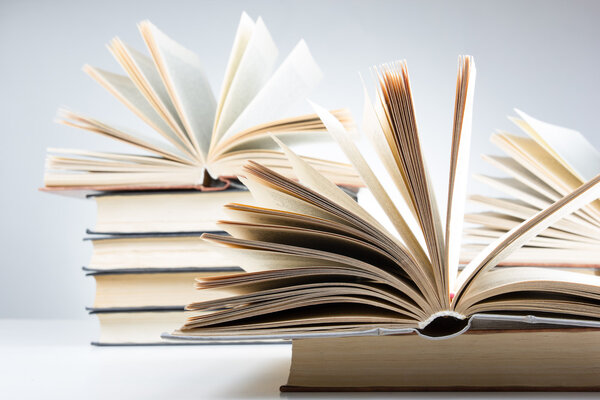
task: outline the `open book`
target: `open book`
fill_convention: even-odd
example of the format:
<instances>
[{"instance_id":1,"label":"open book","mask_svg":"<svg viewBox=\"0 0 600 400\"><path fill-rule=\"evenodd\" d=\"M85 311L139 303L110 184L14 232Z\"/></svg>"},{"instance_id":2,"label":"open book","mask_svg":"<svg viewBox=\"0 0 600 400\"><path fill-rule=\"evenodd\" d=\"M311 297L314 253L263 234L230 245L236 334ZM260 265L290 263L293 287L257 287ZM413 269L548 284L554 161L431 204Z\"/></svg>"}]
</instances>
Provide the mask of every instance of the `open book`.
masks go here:
<instances>
[{"instance_id":1,"label":"open book","mask_svg":"<svg viewBox=\"0 0 600 400\"><path fill-rule=\"evenodd\" d=\"M232 177L240 174L243 163L251 158L285 175L291 172L289 163L267 134L272 134L291 144L329 140L323 124L315 114L280 119L289 107L305 97L321 78L321 73L304 41L300 41L279 67L274 69L278 51L261 17L255 22L244 13L241 18L218 99L214 96L198 56L170 38L148 21L138 24L141 35L150 53L149 57L115 37L107 47L127 74L120 75L87 65L83 70L153 129L154 135L138 133L65 109L59 111L58 122L110 137L141 149L146 154L122 154L71 149L49 149L45 178L45 188L86 188L102 190L178 187L198 187L220 177ZM325 176L341 185L355 186L360 184L357 174L348 164L313 158L305 159ZM346 110L333 112L349 129L353 121Z\"/></svg>"},{"instance_id":2,"label":"open book","mask_svg":"<svg viewBox=\"0 0 600 400\"><path fill-rule=\"evenodd\" d=\"M299 180L300 184L254 161L246 165L243 179L259 206L232 204L227 207L232 220L219 223L232 237L204 234L204 239L215 243L249 273L196 280L200 290L217 291L219 298L187 305L193 311L186 324L170 337L205 338L250 337L254 336L291 337L396 333L419 329L423 335L446 336L465 330L474 316L503 314L518 319L533 313L541 321L549 320L600 326L600 277L559 270L529 267L494 269L498 263L549 226L600 196L600 175L594 177L516 226L485 248L457 275L463 221L476 66L470 56L462 56L459 61L452 141L446 223L441 220L420 143L406 62L399 62L377 68L378 90L375 101L365 100L364 128L408 207L409 213L402 213L348 134L343 125L335 116L318 106L314 107L331 134L336 138L395 227L393 233L317 171L279 141ZM407 218L415 218L420 229L410 230Z\"/></svg>"},{"instance_id":3,"label":"open book","mask_svg":"<svg viewBox=\"0 0 600 400\"><path fill-rule=\"evenodd\" d=\"M470 200L485 211L465 215L465 221L476 225L465 229L465 242L461 257L468 261L487 245L523 221L577 188L600 172L600 153L578 132L537 120L521 111L515 110L519 117L510 119L528 136L499 132L492 135L491 140L506 156L484 155L485 161L509 176L500 178L482 175L475 175L479 180L508 197L500 198L478 195L470 195ZM548 228L522 248L506 259L502 264L532 264L548 266L600 266L600 201L596 200Z\"/></svg>"}]
</instances>

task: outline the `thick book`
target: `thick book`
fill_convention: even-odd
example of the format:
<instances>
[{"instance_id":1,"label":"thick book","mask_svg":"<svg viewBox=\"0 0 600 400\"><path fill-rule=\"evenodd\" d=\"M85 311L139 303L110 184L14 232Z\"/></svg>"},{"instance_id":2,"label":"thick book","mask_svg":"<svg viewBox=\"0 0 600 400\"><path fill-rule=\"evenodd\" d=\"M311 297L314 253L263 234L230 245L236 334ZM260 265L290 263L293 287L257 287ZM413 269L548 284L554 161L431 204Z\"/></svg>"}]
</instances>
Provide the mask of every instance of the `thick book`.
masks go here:
<instances>
[{"instance_id":1,"label":"thick book","mask_svg":"<svg viewBox=\"0 0 600 400\"><path fill-rule=\"evenodd\" d=\"M96 285L96 291L94 303L92 309L96 311L135 310L142 310L151 308L168 309L175 307L182 310L185 305L200 300L210 300L211 296L207 294L202 294L195 290L193 284L195 277L222 276L242 271L239 267L220 268L214 267L212 268L185 268L121 270L104 271L85 268L86 275L94 278Z\"/></svg>"},{"instance_id":2,"label":"thick book","mask_svg":"<svg viewBox=\"0 0 600 400\"><path fill-rule=\"evenodd\" d=\"M186 318L183 306L166 308L153 308L126 310L128 309L98 310L92 308L88 309L89 313L98 319L100 328L99 335L96 340L92 341L92 345L103 346L157 345L177 344L177 341L161 338L161 333L173 325L182 323Z\"/></svg>"},{"instance_id":3,"label":"thick book","mask_svg":"<svg viewBox=\"0 0 600 400\"><path fill-rule=\"evenodd\" d=\"M246 164L243 181L253 194L257 205L227 205L230 219L219 224L232 236L204 234L203 238L217 245L249 273L197 279L197 287L202 291L219 294L219 298L190 304L186 309L193 311L185 324L170 336L192 339L255 337L305 338L317 335L349 336L416 331L433 338L447 338L468 330L470 319L487 317L531 320L542 324L571 325L597 327L600 321L600 277L557 269L528 267L495 268L504 259L551 225L596 200L600 197L600 175L594 177L513 228L484 249L458 273L468 173L475 67L471 56L461 56L459 62L449 174L449 185L445 228L440 216L420 143L406 62L399 62L375 68L378 90L374 102L365 96L364 130L373 144L394 185L385 187L367 162L341 122L324 108L313 106L356 168L390 220L394 230L389 229L281 142L280 146L289 158L299 183L257 163ZM389 194L395 188L400 195L396 199Z\"/></svg>"},{"instance_id":4,"label":"thick book","mask_svg":"<svg viewBox=\"0 0 600 400\"><path fill-rule=\"evenodd\" d=\"M217 221L225 217L223 206L230 202L252 203L252 196L242 185L241 188L214 191L180 190L109 192L94 194L87 196L95 201L97 208L96 224L92 229L93 233L114 234L174 232L197 232L218 231Z\"/></svg>"},{"instance_id":5,"label":"thick book","mask_svg":"<svg viewBox=\"0 0 600 400\"><path fill-rule=\"evenodd\" d=\"M147 132L137 132L66 109L59 110L58 122L132 145L138 152L116 153L75 149L49 149L46 162L45 189L54 191L85 190L140 190L174 188L207 188L211 180L226 179L237 176L246 160L254 159L286 175L290 175L291 168L286 158L269 136L275 136L289 144L322 143L330 140L320 119L314 114L282 118L294 104L304 99L320 79L322 75L305 42L301 40L279 67L275 69L278 50L262 19L254 21L244 13L238 26L219 96L213 94L199 56L172 39L147 20L137 25L150 55L139 51L117 38L110 42L108 49L127 74L122 75L86 65L83 70L127 107L150 128ZM306 161L340 185L361 186L361 181L350 164L306 156ZM354 125L348 110L338 110L333 112L349 129Z\"/></svg>"},{"instance_id":6,"label":"thick book","mask_svg":"<svg viewBox=\"0 0 600 400\"><path fill-rule=\"evenodd\" d=\"M175 345L204 345L227 344L284 344L290 341L280 339L266 340L245 340L216 342L212 340L187 342L160 337L162 333L186 321L186 313L183 307L164 307L162 308L130 309L98 310L88 309L90 314L96 317L99 321L100 331L98 338L90 343L96 346L152 346Z\"/></svg>"},{"instance_id":7,"label":"thick book","mask_svg":"<svg viewBox=\"0 0 600 400\"><path fill-rule=\"evenodd\" d=\"M360 336L341 338L298 339L293 341L291 368L287 384L281 387L281 391L455 391L459 390L484 391L600 391L600 329L575 328L571 329L522 329L506 328L473 330L450 339L433 341L422 337L415 333L396 336Z\"/></svg>"},{"instance_id":8,"label":"thick book","mask_svg":"<svg viewBox=\"0 0 600 400\"><path fill-rule=\"evenodd\" d=\"M150 233L182 233L215 232L221 229L217 225L217 221L227 217L223 207L228 203L235 203L252 204L253 200L250 192L240 183L236 180L231 182L227 187L217 191L213 185L209 190L164 190L142 191L114 191L89 194L88 198L93 199L97 206L97 214L95 226L89 231L93 234L107 234L116 235ZM357 198L357 188L342 188L353 198Z\"/></svg>"},{"instance_id":9,"label":"thick book","mask_svg":"<svg viewBox=\"0 0 600 400\"><path fill-rule=\"evenodd\" d=\"M462 250L461 259L471 260L479 251L505 233L563 196L574 190L600 172L600 152L579 132L538 120L519 110L515 110L519 117L510 118L525 135L517 135L505 132L498 132L492 135L491 140L505 155L483 155L484 159L506 176L499 177L476 174L476 178L504 196L496 197L477 195L470 196L470 201L479 208L480 212L465 214L465 220L472 225L465 230L465 243ZM594 201L546 229L505 260L505 264L517 265L522 264L600 267L600 201Z\"/></svg>"},{"instance_id":10,"label":"thick book","mask_svg":"<svg viewBox=\"0 0 600 400\"><path fill-rule=\"evenodd\" d=\"M109 272L127 270L133 271L140 270L175 270L183 268L193 268L198 271L220 269L232 269L237 267L232 261L220 253L219 249L200 239L202 233L183 233L134 234L115 236L100 236L90 237L85 239L93 244L92 255L88 265L90 269Z\"/></svg>"}]
</instances>

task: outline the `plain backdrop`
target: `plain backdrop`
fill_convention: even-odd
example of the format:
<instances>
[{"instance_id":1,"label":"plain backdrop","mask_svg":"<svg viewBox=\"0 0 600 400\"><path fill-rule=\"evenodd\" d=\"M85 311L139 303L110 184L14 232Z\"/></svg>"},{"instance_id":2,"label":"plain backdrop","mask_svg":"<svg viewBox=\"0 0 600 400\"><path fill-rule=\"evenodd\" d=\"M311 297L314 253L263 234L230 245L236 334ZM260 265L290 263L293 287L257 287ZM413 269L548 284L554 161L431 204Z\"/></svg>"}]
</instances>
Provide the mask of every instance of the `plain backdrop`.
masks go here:
<instances>
[{"instance_id":1,"label":"plain backdrop","mask_svg":"<svg viewBox=\"0 0 600 400\"><path fill-rule=\"evenodd\" d=\"M254 18L262 16L283 56L303 37L326 76L310 99L329 108L349 107L360 120L362 93L358 72L368 75L370 65L404 58L408 60L420 132L440 200L446 184L455 85L457 54L473 54L478 70L475 100L472 169L481 172L494 172L480 161L478 154L496 152L487 139L495 129L518 131L506 118L515 106L542 120L579 130L599 148L598 109L600 104L599 3L591 1L185 1L4 1L0 2L0 114L2 123L0 212L1 216L0 317L21 318L86 318L84 306L93 303L94 280L85 277L80 268L90 259L90 245L81 241L85 230L94 224L95 208L94 203L41 193L46 147L124 150L111 141L53 123L56 110L62 105L127 126L138 123L133 115L81 71L84 62L115 71L120 70L104 46L115 35L143 49L135 24L147 18L175 39L201 55L214 90L218 92L240 14L245 10ZM470 191L486 190L471 181Z\"/></svg>"}]
</instances>

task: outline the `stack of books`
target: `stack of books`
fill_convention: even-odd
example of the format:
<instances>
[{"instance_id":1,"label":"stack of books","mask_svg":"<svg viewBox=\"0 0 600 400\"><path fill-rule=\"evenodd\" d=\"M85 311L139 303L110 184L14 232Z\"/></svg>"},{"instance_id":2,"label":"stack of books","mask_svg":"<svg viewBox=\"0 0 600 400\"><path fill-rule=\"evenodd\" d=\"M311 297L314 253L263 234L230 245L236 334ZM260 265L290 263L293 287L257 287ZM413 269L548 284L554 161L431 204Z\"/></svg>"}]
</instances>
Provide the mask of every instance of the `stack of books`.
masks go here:
<instances>
[{"instance_id":1,"label":"stack of books","mask_svg":"<svg viewBox=\"0 0 600 400\"><path fill-rule=\"evenodd\" d=\"M184 305L199 299L193 288L194 278L242 272L241 268L233 264L213 247L198 238L204 232L224 234L217 226L217 220L224 217L222 210L224 204L230 201L253 202L250 193L244 188L231 185L222 191L206 191L190 190L107 192L88 195L97 203L97 217L96 226L88 232L88 241L92 243L93 251L88 266L83 268L87 275L93 277L96 283L96 294L94 303L89 312L97 316L101 327L100 337L94 344L145 344L166 343L160 337L160 333L170 329L174 323L184 322Z\"/></svg>"},{"instance_id":2,"label":"stack of books","mask_svg":"<svg viewBox=\"0 0 600 400\"><path fill-rule=\"evenodd\" d=\"M406 62L391 63L375 69L377 92L375 100L365 99L365 128L402 199L392 197L394 187L383 185L339 119L316 104L314 108L355 166L396 229L390 230L281 142L281 146L292 163L299 182L283 177L267 167L253 162L246 165L244 181L260 206L233 205L232 219L220 225L232 236L206 234L202 235L235 257L249 273L200 279L196 285L201 292L216 295L214 299L190 304L188 322L166 337L191 342L198 340L293 338L292 362L289 381L281 390L335 391L342 390L599 390L600 363L600 277L562 269L525 266L495 268L531 240L554 224L580 216L600 198L600 173L575 185L478 252L458 274L462 242L476 65L470 56L459 57L445 223L440 215L421 146ZM407 219L417 220L413 230Z\"/></svg>"},{"instance_id":3,"label":"stack of books","mask_svg":"<svg viewBox=\"0 0 600 400\"><path fill-rule=\"evenodd\" d=\"M129 154L67 149L49 149L44 190L59 193L82 192L97 202L97 222L86 238L93 246L93 256L84 271L96 280L96 297L90 312L98 316L101 324L101 334L97 344L145 344L166 343L159 335L184 321L184 305L211 298L194 290L194 278L243 273L238 265L200 237L202 233L225 234L216 222L226 218L224 204L232 203L253 204L252 196L237 178L248 158L263 163L284 176L292 176L292 167L274 140L281 140L290 144L330 141L325 128L316 114L280 118L287 108L304 98L320 79L321 74L305 43L301 40L279 67L275 68L277 49L262 19L255 21L243 14L235 37L220 96L215 98L196 54L171 39L147 20L138 26L151 55L142 54L116 37L108 47L127 75L121 75L89 66L83 68L88 74L151 127L151 134L139 133L68 110L60 110L59 122L124 142L143 151ZM351 164L305 156L305 161L355 196L361 181ZM354 124L347 110L333 111L349 130Z\"/></svg>"}]
</instances>

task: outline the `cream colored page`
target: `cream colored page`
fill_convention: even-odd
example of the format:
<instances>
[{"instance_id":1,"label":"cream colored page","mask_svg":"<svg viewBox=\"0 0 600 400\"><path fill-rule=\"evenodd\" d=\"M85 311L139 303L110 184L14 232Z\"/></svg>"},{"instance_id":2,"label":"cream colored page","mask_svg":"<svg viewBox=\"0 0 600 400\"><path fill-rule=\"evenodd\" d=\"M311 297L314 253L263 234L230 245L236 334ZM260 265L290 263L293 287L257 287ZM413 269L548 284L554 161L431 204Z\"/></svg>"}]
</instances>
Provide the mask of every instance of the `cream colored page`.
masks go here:
<instances>
[{"instance_id":1,"label":"cream colored page","mask_svg":"<svg viewBox=\"0 0 600 400\"><path fill-rule=\"evenodd\" d=\"M295 174L301 183L326 198L334 204L342 207L361 218L382 231L386 232L385 228L361 207L358 203L342 190L317 171L288 148L285 144L275 137L272 138L281 148L286 155L291 164Z\"/></svg>"},{"instance_id":2,"label":"cream colored page","mask_svg":"<svg viewBox=\"0 0 600 400\"><path fill-rule=\"evenodd\" d=\"M475 174L474 178L486 184L530 205L539 209L543 209L550 205L553 200L547 198L534 190L532 187L528 186L513 178L495 178L483 175ZM573 216L569 216L566 218L575 221L582 219L589 222L595 221L585 214L584 215L583 210L577 210Z\"/></svg>"},{"instance_id":3,"label":"cream colored page","mask_svg":"<svg viewBox=\"0 0 600 400\"><path fill-rule=\"evenodd\" d=\"M321 144L328 144L332 142L331 137L323 132L315 131L280 131L264 132L254 135L250 135L243 139L231 141L230 145L220 147L218 150L226 155L217 159L221 160L225 157L229 158L231 154L239 151L262 150L274 149L278 148L270 136L274 136L285 142L289 146L293 146L305 144L313 144L317 146Z\"/></svg>"},{"instance_id":4,"label":"cream colored page","mask_svg":"<svg viewBox=\"0 0 600 400\"><path fill-rule=\"evenodd\" d=\"M236 238L248 240L282 244L310 249L316 249L320 248L324 251L345 255L349 253L358 254L355 258L365 260L384 268L393 264L394 260L390 255L371 243L348 236L318 230L275 225L262 225L224 221L218 225Z\"/></svg>"},{"instance_id":5,"label":"cream colored page","mask_svg":"<svg viewBox=\"0 0 600 400\"><path fill-rule=\"evenodd\" d=\"M342 262L336 262L332 260L324 260L320 258L297 255L261 250L219 246L219 251L232 262L244 269L247 272L259 272L271 270L277 270L298 268L319 266L324 268L331 267L346 267L346 264Z\"/></svg>"},{"instance_id":6,"label":"cream colored page","mask_svg":"<svg viewBox=\"0 0 600 400\"><path fill-rule=\"evenodd\" d=\"M268 187L263 183L252 175L239 178L250 191L256 203L263 207L303 214L311 216L335 221L346 225L347 221L328 212L290 195Z\"/></svg>"},{"instance_id":7,"label":"cream colored page","mask_svg":"<svg viewBox=\"0 0 600 400\"><path fill-rule=\"evenodd\" d=\"M45 186L105 186L109 187L130 186L170 186L193 185L202 184L203 176L200 170L196 169L189 169L187 170L180 170L169 173L160 172L144 173L116 173L110 172L106 173L80 174L67 173L62 174L46 172L44 179Z\"/></svg>"},{"instance_id":8,"label":"cream colored page","mask_svg":"<svg viewBox=\"0 0 600 400\"><path fill-rule=\"evenodd\" d=\"M463 57L465 71L458 78L467 80L466 85L466 93L457 93L456 101L458 106L456 112L463 113L460 119L460 126L456 127L459 131L454 133L454 140L458 142L455 146L457 151L451 158L455 162L450 167L450 179L447 209L446 230L445 240L448 288L452 288L458 272L461 240L466 200L469 171L469 161L472 125L473 103L476 73L475 66L470 57ZM466 96L462 105L459 99L460 94Z\"/></svg>"},{"instance_id":9,"label":"cream colored page","mask_svg":"<svg viewBox=\"0 0 600 400\"><path fill-rule=\"evenodd\" d=\"M491 244L468 264L460 274L456 284L457 297L468 283L477 278L478 274L495 266L509 255L520 248L530 239L534 237L564 217L600 197L600 174L576 190L511 230Z\"/></svg>"},{"instance_id":10,"label":"cream colored page","mask_svg":"<svg viewBox=\"0 0 600 400\"><path fill-rule=\"evenodd\" d=\"M116 74L86 65L84 71L109 91L129 108L138 116L175 146L192 158L185 146L165 121L161 117L133 83L131 79L126 76Z\"/></svg>"},{"instance_id":11,"label":"cream colored page","mask_svg":"<svg viewBox=\"0 0 600 400\"><path fill-rule=\"evenodd\" d=\"M539 292L541 296L546 292L573 294L581 295L583 301L586 297L600 299L600 276L580 273L557 269L526 267L513 267L513 268L494 270L481 275L465 293L458 306L463 312L468 306L491 297L513 292ZM527 304L527 300L523 300L523 304ZM549 298L547 302L553 302Z\"/></svg>"},{"instance_id":12,"label":"cream colored page","mask_svg":"<svg viewBox=\"0 0 600 400\"><path fill-rule=\"evenodd\" d=\"M542 209L551 204L551 200L541 194L530 187L513 178L499 178L477 174L473 174L475 179L492 187L508 195L524 202L538 209Z\"/></svg>"},{"instance_id":13,"label":"cream colored page","mask_svg":"<svg viewBox=\"0 0 600 400\"><path fill-rule=\"evenodd\" d=\"M215 242L244 247L248 246L252 248L307 257L315 257L315 262L314 267L318 267L321 260L326 261L332 261L336 264L341 264L347 269L353 269L358 277L364 277L368 276L378 281L383 282L393 287L412 299L423 309L430 311L431 309L427 301L419 291L415 289L412 282L401 276L388 272L383 268L355 258L336 253L326 251L269 242L262 242L248 241L234 237L230 237L214 235L202 235L207 239ZM287 268L287 262L284 257L281 264L283 265L276 269Z\"/></svg>"},{"instance_id":14,"label":"cream colored page","mask_svg":"<svg viewBox=\"0 0 600 400\"><path fill-rule=\"evenodd\" d=\"M482 212L484 213L465 214L465 221L472 223L479 224L496 229L502 229L504 232L510 230L521 224L526 218L515 218L508 215L491 212ZM573 224L564 224L565 220L556 221L555 227L547 228L542 234L545 236L566 240L578 242L593 243L597 243L596 237L590 238L581 235L580 229L575 228ZM534 215L533 212L528 218ZM576 233L570 233L574 231Z\"/></svg>"},{"instance_id":15,"label":"cream colored page","mask_svg":"<svg viewBox=\"0 0 600 400\"><path fill-rule=\"evenodd\" d=\"M394 159L394 157L385 139L388 136L392 135L390 126L382 104L379 100L373 104L369 98L367 90L363 82L363 93L365 100L363 111L363 129L391 178L401 195L405 203L410 211L415 222L418 226L418 218L415 204L413 202L406 183ZM425 242L423 237L422 243Z\"/></svg>"},{"instance_id":16,"label":"cream colored page","mask_svg":"<svg viewBox=\"0 0 600 400\"><path fill-rule=\"evenodd\" d=\"M280 118L287 108L308 95L321 79L322 74L304 41L300 41L282 64L271 77L235 121L223 135L223 140L237 133L264 122Z\"/></svg>"},{"instance_id":17,"label":"cream colored page","mask_svg":"<svg viewBox=\"0 0 600 400\"><path fill-rule=\"evenodd\" d=\"M139 24L144 36L149 43L154 58L157 63L163 79L167 87L170 97L174 104L182 121L204 161L210 145L213 124L216 107L216 102L207 78L202 67L199 57L170 38L149 22Z\"/></svg>"},{"instance_id":18,"label":"cream colored page","mask_svg":"<svg viewBox=\"0 0 600 400\"><path fill-rule=\"evenodd\" d=\"M82 158L72 158L61 156L52 157L47 159L46 168L58 170L62 172L73 171L78 173L83 172L142 172L172 172L180 170L184 167L180 164L176 166L171 166L154 164L134 163L111 160L102 160Z\"/></svg>"},{"instance_id":19,"label":"cream colored page","mask_svg":"<svg viewBox=\"0 0 600 400\"><path fill-rule=\"evenodd\" d=\"M154 61L149 57L118 39L114 39L109 46L109 49L128 74L134 83L152 105L156 111L179 137L183 141L191 147L191 143L185 132L185 128L182 123L175 107L170 98L165 85Z\"/></svg>"},{"instance_id":20,"label":"cream colored page","mask_svg":"<svg viewBox=\"0 0 600 400\"><path fill-rule=\"evenodd\" d=\"M311 103L313 107L322 120L329 132L336 140L349 159L351 160L368 187L371 191L394 226L407 247L406 251L414 257L417 263L426 271L430 272L431 268L431 264L425 252L417 239L402 216L398 211L392 200L354 144L345 130L342 124L325 109L315 104ZM381 227L382 232L385 232L385 228ZM369 214L370 220L374 219ZM368 103L368 97L364 100ZM378 222L375 226L381 226Z\"/></svg>"},{"instance_id":21,"label":"cream colored page","mask_svg":"<svg viewBox=\"0 0 600 400\"><path fill-rule=\"evenodd\" d=\"M557 200L561 197L560 193L555 190L545 182L525 168L515 160L509 157L504 157L488 155L482 155L482 159L486 161L495 167L508 174L522 183L530 187L544 196L552 200Z\"/></svg>"},{"instance_id":22,"label":"cream colored page","mask_svg":"<svg viewBox=\"0 0 600 400\"><path fill-rule=\"evenodd\" d=\"M238 68L240 62L252 35L255 25L254 21L243 11L238 27L230 55L228 60L227 67L223 81L221 91L218 99L218 103L216 111L211 141L211 146L216 142L215 137L216 127L219 120L222 108L232 82Z\"/></svg>"},{"instance_id":23,"label":"cream colored page","mask_svg":"<svg viewBox=\"0 0 600 400\"><path fill-rule=\"evenodd\" d=\"M258 18L249 41L242 56L223 103L219 118L216 122L216 130L214 134L215 142L221 137L240 115L269 79L272 73L278 53L277 48L270 34L261 18Z\"/></svg>"},{"instance_id":24,"label":"cream colored page","mask_svg":"<svg viewBox=\"0 0 600 400\"><path fill-rule=\"evenodd\" d=\"M225 206L225 211L228 217L233 221L251 224L268 225L280 225L290 227L318 230L325 232L329 232L361 239L365 241L372 242L372 238L363 232L349 226L308 216L303 214L287 212L279 210L268 209L256 206L250 206L243 204L229 204Z\"/></svg>"},{"instance_id":25,"label":"cream colored page","mask_svg":"<svg viewBox=\"0 0 600 400\"><path fill-rule=\"evenodd\" d=\"M500 212L523 220L528 218L535 214L540 209L527 206L527 205L516 200L510 199L494 198L478 195L469 196L470 201L488 208L493 211ZM556 223L554 227L558 229L564 230L593 238L600 238L600 227L580 218L574 214Z\"/></svg>"},{"instance_id":26,"label":"cream colored page","mask_svg":"<svg viewBox=\"0 0 600 400\"><path fill-rule=\"evenodd\" d=\"M593 274L597 270L600 265L600 258L597 251L577 249L554 249L530 247L523 247L507 256L500 264L508 263L514 265L526 265L530 264L535 265L566 268L575 267L579 266L585 269L577 271ZM486 246L469 246L464 248L461 254L461 259L467 261L476 257Z\"/></svg>"},{"instance_id":27,"label":"cream colored page","mask_svg":"<svg viewBox=\"0 0 600 400\"><path fill-rule=\"evenodd\" d=\"M518 161L540 179L546 182L563 195L565 195L576 188L584 182L579 179L560 164L546 150L531 139L503 133L504 134L494 134L491 138L492 142L497 145Z\"/></svg>"},{"instance_id":28,"label":"cream colored page","mask_svg":"<svg viewBox=\"0 0 600 400\"><path fill-rule=\"evenodd\" d=\"M600 246L600 243L585 243L546 237L538 236L531 239L527 244L529 246L535 246L543 248L564 249L575 249L588 250L592 251L596 249ZM505 232L492 230L490 231L483 230L480 235L479 232L475 230L465 230L464 240L468 240L483 241L487 244L493 238L498 238Z\"/></svg>"},{"instance_id":29,"label":"cream colored page","mask_svg":"<svg viewBox=\"0 0 600 400\"><path fill-rule=\"evenodd\" d=\"M235 236L226 236L214 234L203 234L202 239L216 243L223 244L235 249L249 249L248 258L254 257L252 252L260 251L258 258L263 258L261 254L269 252L285 255L282 258L276 257L281 260L281 265L275 267L274 271L298 267L304 264L306 258L313 259L311 267L325 266L329 268L339 267L356 271L356 276L363 277L368 276L378 281L392 285L398 285L398 289L422 304L424 299L413 287L407 286L407 280L391 274L381 267L369 263L343 254L291 245L269 242L257 241L241 239ZM230 227L228 223L224 221L223 225L226 229ZM295 261L289 264L287 260L288 256ZM259 267L259 271L268 270L263 267Z\"/></svg>"},{"instance_id":30,"label":"cream colored page","mask_svg":"<svg viewBox=\"0 0 600 400\"><path fill-rule=\"evenodd\" d=\"M165 141L160 141L147 135L127 129L127 130L78 114L64 109L60 109L58 117L58 122L71 126L108 136L168 158L180 161L184 163L188 163L186 157L177 149Z\"/></svg>"},{"instance_id":31,"label":"cream colored page","mask_svg":"<svg viewBox=\"0 0 600 400\"><path fill-rule=\"evenodd\" d=\"M139 155L115 153L99 152L77 149L55 148L47 148L47 152L50 153L77 156L95 159L121 161L131 163L139 164L172 166L175 167L181 167L180 163L165 159L152 156Z\"/></svg>"},{"instance_id":32,"label":"cream colored page","mask_svg":"<svg viewBox=\"0 0 600 400\"><path fill-rule=\"evenodd\" d=\"M582 135L576 131L547 123L534 118L515 108L515 111L532 130L525 130L535 140L554 156L563 166L567 168L581 180L586 181L592 178L600 172L600 152Z\"/></svg>"},{"instance_id":33,"label":"cream colored page","mask_svg":"<svg viewBox=\"0 0 600 400\"><path fill-rule=\"evenodd\" d=\"M558 269L551 269L531 267L515 267L504 270L499 269L489 272L478 281L478 288L483 291L492 290L508 285L522 284L526 284L530 287L535 287L536 283L543 283L544 288L553 284L564 285L574 290L600 294L600 276L596 276L584 274Z\"/></svg>"}]
</instances>

